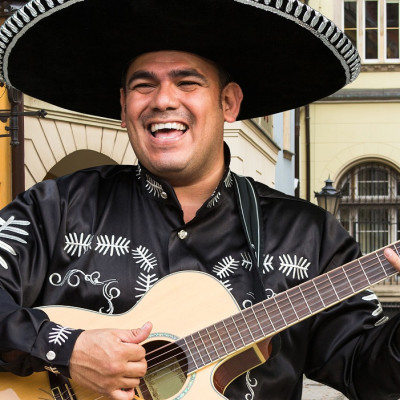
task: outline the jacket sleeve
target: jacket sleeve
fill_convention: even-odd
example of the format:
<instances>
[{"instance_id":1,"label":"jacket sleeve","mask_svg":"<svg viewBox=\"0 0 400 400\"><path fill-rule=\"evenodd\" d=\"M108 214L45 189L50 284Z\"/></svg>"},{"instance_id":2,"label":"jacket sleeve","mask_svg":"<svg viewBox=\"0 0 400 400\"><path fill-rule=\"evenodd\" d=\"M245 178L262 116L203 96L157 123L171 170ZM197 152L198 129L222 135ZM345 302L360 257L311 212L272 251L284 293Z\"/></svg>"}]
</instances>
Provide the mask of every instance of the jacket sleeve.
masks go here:
<instances>
[{"instance_id":1,"label":"jacket sleeve","mask_svg":"<svg viewBox=\"0 0 400 400\"><path fill-rule=\"evenodd\" d=\"M371 290L366 290L331 308L317 315L311 325L310 331L308 356L306 366L306 375L313 379L329 385L343 392L349 399L358 400L381 400L398 399L400 395L400 335L399 331L400 315L390 320L383 315L381 306L378 299ZM357 244L331 216L327 214L321 242L320 259L321 273L340 266L360 256Z\"/></svg>"},{"instance_id":2,"label":"jacket sleeve","mask_svg":"<svg viewBox=\"0 0 400 400\"><path fill-rule=\"evenodd\" d=\"M55 247L62 218L63 205L59 195L57 184L53 181L46 181L34 187L21 195L0 212L0 371L6 371L21 375L25 375L48 368L56 369L68 377L68 366L74 343L81 331L68 329L59 325L54 321L50 321L44 311L34 307L40 303L40 292L47 278L47 269ZM68 338L65 342L58 340L60 335Z\"/></svg>"}]
</instances>

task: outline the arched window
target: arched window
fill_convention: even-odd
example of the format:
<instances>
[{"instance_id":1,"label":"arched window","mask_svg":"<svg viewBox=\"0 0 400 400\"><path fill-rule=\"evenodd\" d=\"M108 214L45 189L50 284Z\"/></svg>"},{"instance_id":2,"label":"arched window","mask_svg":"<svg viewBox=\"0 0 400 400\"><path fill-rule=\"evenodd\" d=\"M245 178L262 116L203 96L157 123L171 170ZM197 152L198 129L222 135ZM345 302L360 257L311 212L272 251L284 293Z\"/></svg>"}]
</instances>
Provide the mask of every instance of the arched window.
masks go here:
<instances>
[{"instance_id":1,"label":"arched window","mask_svg":"<svg viewBox=\"0 0 400 400\"><path fill-rule=\"evenodd\" d=\"M400 174L392 168L381 163L374 162L360 164L354 167L344 176L340 179L337 186L341 191L342 197L338 216L341 223L360 244L363 253L366 254L395 241L400 239Z\"/></svg>"}]
</instances>

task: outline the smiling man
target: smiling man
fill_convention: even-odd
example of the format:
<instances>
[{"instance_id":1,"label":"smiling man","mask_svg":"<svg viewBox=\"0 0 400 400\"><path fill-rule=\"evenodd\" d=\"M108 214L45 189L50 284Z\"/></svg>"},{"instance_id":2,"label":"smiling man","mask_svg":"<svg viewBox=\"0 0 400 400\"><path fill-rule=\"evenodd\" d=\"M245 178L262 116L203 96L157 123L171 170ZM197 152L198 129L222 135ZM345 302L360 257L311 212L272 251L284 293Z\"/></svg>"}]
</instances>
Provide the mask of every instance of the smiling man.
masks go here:
<instances>
[{"instance_id":1,"label":"smiling man","mask_svg":"<svg viewBox=\"0 0 400 400\"><path fill-rule=\"evenodd\" d=\"M121 91L122 126L127 128L132 145L142 165L152 173L168 181L173 186L184 213L186 223L194 217L196 212L216 188L225 170L223 138L224 122L234 122L239 112L243 93L237 83L231 82L221 87L217 68L210 62L196 55L182 52L165 51L150 53L140 56L131 64L127 72L126 85Z\"/></svg>"},{"instance_id":2,"label":"smiling man","mask_svg":"<svg viewBox=\"0 0 400 400\"><path fill-rule=\"evenodd\" d=\"M139 161L137 165L97 167L37 184L0 211L0 395L12 393L14 397L67 399L108 398L115 400L162 399L301 400L303 374L342 391L349 399L392 399L400 397L400 315L387 321L375 296L357 290L361 281L365 289L376 277L400 270L398 243L361 261L359 246L329 213L303 200L284 195L264 185L236 175L230 169L230 152L223 140L224 123L266 115L296 107L329 95L355 79L360 69L359 55L349 40L331 21L298 0L121 0L112 4L106 0L35 0L28 3L0 28L1 75L5 82L33 96L69 109L110 118L120 118ZM60 308L36 308L54 305L82 307L99 313ZM284 263L294 269L285 272ZM33 377L16 378L34 373Z\"/></svg>"}]
</instances>

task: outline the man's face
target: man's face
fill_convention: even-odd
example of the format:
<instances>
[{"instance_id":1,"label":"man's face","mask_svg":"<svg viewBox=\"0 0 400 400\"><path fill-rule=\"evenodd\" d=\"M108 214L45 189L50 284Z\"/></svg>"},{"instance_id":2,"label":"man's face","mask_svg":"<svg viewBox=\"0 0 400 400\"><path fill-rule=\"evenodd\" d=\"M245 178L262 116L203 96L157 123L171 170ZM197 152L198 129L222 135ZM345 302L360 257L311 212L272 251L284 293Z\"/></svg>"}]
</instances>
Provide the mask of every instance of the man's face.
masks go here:
<instances>
[{"instance_id":1,"label":"man's face","mask_svg":"<svg viewBox=\"0 0 400 400\"><path fill-rule=\"evenodd\" d=\"M127 128L131 143L140 162L151 172L169 181L174 185L182 185L191 184L212 171L223 169L223 126L225 120L232 122L236 117L229 116L224 110L226 101L219 83L217 70L213 64L198 56L189 53L173 51L161 51L142 55L132 62L127 72L125 91L121 89L122 126Z\"/></svg>"}]
</instances>

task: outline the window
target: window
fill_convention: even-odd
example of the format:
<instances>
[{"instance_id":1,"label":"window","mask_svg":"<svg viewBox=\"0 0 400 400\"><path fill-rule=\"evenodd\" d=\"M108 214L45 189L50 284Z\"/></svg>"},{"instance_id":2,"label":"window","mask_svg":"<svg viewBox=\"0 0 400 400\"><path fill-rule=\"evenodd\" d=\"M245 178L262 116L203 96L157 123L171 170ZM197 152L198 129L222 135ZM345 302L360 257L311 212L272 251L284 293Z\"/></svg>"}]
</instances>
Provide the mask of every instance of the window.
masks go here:
<instances>
[{"instance_id":1,"label":"window","mask_svg":"<svg viewBox=\"0 0 400 400\"><path fill-rule=\"evenodd\" d=\"M338 187L341 191L342 198L339 210L339 219L342 224L359 243L364 254L369 253L390 243L400 239L400 174L393 169L380 163L365 163L352 168L339 182Z\"/></svg>"},{"instance_id":2,"label":"window","mask_svg":"<svg viewBox=\"0 0 400 400\"><path fill-rule=\"evenodd\" d=\"M344 6L343 10L344 18L343 24L345 32L353 43L358 49L363 62L366 63L400 62L400 53L399 48L400 42L399 37L400 33L399 29L400 23L400 0L344 0Z\"/></svg>"}]
</instances>

